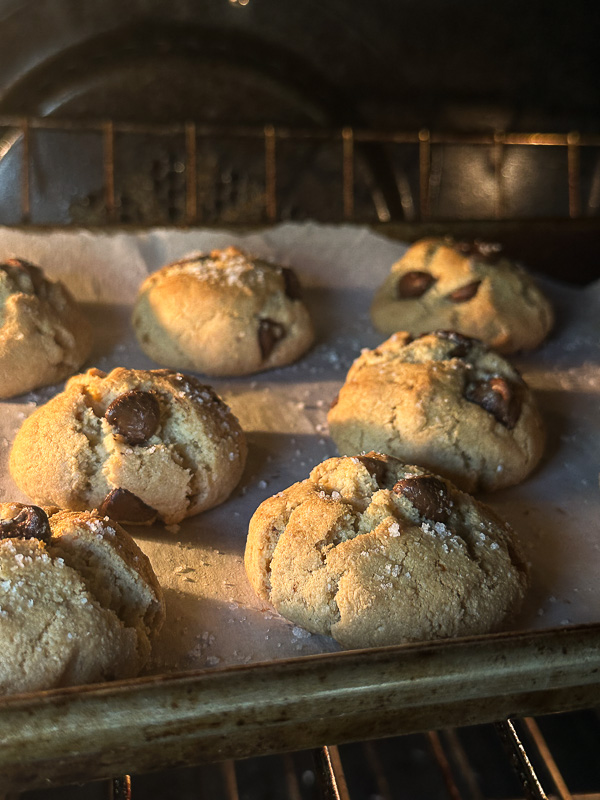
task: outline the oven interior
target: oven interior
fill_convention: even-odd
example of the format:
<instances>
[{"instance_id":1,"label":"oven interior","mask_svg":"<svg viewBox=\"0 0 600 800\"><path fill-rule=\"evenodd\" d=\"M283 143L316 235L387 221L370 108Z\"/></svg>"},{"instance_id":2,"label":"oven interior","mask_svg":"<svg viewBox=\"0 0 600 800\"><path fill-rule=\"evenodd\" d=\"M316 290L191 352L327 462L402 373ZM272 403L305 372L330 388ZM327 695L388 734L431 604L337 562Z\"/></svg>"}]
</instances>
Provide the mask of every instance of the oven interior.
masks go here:
<instances>
[{"instance_id":1,"label":"oven interior","mask_svg":"<svg viewBox=\"0 0 600 800\"><path fill-rule=\"evenodd\" d=\"M557 3L451 4L438 0L417 4L337 2L282 5L264 0L224 0L205 4L179 3L84 4L55 2L0 4L5 45L0 53L0 225L47 227L227 226L240 229L291 220L365 224L406 242L434 232L500 241L508 253L550 277L583 284L598 278L600 171L598 12L575 2L561 15ZM22 793L23 798L246 798L252 800L438 798L600 797L600 773L596 759L600 719L595 709L329 747L320 750L174 769L148 775Z\"/></svg>"}]
</instances>

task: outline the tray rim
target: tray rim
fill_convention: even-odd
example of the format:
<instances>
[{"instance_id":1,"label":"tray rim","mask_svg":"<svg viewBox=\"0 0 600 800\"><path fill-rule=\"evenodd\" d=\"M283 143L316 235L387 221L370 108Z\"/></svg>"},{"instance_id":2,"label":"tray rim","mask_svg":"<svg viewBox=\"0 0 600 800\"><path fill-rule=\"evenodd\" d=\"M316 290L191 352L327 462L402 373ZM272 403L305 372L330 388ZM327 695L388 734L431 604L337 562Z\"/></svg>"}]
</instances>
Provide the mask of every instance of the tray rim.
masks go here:
<instances>
[{"instance_id":1,"label":"tray rim","mask_svg":"<svg viewBox=\"0 0 600 800\"><path fill-rule=\"evenodd\" d=\"M592 623L544 629L508 632L387 647L301 656L278 660L148 676L116 682L0 697L0 777L5 790L26 790L190 764L256 756L458 725L473 725L516 716L573 710L600 704L600 623Z\"/></svg>"},{"instance_id":2,"label":"tray rim","mask_svg":"<svg viewBox=\"0 0 600 800\"><path fill-rule=\"evenodd\" d=\"M0 787L5 791L21 791L109 777L120 774L223 760L410 733L447 726L486 723L511 716L559 712L600 705L600 626L598 622L316 655L147 676L121 681L0 697ZM545 233L557 227L567 238L577 233L600 234L600 218L580 220L435 221L428 223L365 225L375 232L404 241L443 229L458 236L472 230L479 234ZM144 226L71 227L26 225L23 229L40 233L87 231L94 234L148 231ZM214 229L235 232L269 229L267 223L255 226L215 225ZM177 230L213 227L182 225Z\"/></svg>"}]
</instances>

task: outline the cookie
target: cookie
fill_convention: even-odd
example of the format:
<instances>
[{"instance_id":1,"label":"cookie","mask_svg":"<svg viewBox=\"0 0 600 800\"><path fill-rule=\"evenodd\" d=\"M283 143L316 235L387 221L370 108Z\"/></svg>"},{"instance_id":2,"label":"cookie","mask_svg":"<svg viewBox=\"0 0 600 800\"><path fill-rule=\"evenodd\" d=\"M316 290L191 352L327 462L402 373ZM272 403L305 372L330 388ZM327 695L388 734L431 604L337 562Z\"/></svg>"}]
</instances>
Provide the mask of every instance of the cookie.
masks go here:
<instances>
[{"instance_id":1,"label":"cookie","mask_svg":"<svg viewBox=\"0 0 600 800\"><path fill-rule=\"evenodd\" d=\"M71 378L62 392L32 413L17 433L10 456L10 471L19 488L37 503L75 510L97 510L120 522L148 525L158 519L171 524L222 503L237 485L243 471L247 452L245 436L236 418L212 389L192 377L166 370L134 370L118 368L107 374L94 368Z\"/></svg>"},{"instance_id":2,"label":"cookie","mask_svg":"<svg viewBox=\"0 0 600 800\"><path fill-rule=\"evenodd\" d=\"M140 288L133 312L133 326L140 345L146 354L158 363L172 368L197 371L214 376L240 376L288 364L299 358L312 344L314 336L309 314L301 298L300 284L294 271L246 255L233 246L222 250L214 250L208 255L191 256L161 268L146 279Z\"/></svg>"},{"instance_id":3,"label":"cookie","mask_svg":"<svg viewBox=\"0 0 600 800\"><path fill-rule=\"evenodd\" d=\"M0 669L0 694L39 690L135 676L149 659L152 637L161 629L165 614L162 592L149 561L130 536L116 522L84 512L68 512L16 503L2 503L0 507L0 647L2 654Z\"/></svg>"},{"instance_id":4,"label":"cookie","mask_svg":"<svg viewBox=\"0 0 600 800\"><path fill-rule=\"evenodd\" d=\"M528 571L516 534L488 508L454 487L450 482L419 467L406 465L392 457L372 452L360 456L328 459L314 468L309 477L261 503L251 519L245 554L245 567L250 582L259 597L273 606L283 617L314 633L330 635L345 647L358 648L484 633L504 628L520 608L528 581Z\"/></svg>"},{"instance_id":5,"label":"cookie","mask_svg":"<svg viewBox=\"0 0 600 800\"><path fill-rule=\"evenodd\" d=\"M92 345L91 327L67 289L61 283L48 280L40 268L19 258L11 258L0 264L0 399L12 397L62 380L76 371L89 356Z\"/></svg>"},{"instance_id":6,"label":"cookie","mask_svg":"<svg viewBox=\"0 0 600 800\"><path fill-rule=\"evenodd\" d=\"M351 367L344 383L328 414L329 431L341 455L349 455L368 450L378 450L438 472L466 491L492 491L521 482L536 467L543 453L545 438L544 427L532 393L516 369L504 358L478 341L453 332L439 331L414 338L407 332L396 333L374 350L364 350Z\"/></svg>"},{"instance_id":7,"label":"cookie","mask_svg":"<svg viewBox=\"0 0 600 800\"><path fill-rule=\"evenodd\" d=\"M464 243L442 238L429 238L418 241L393 265L387 278L376 293L371 306L371 318L376 328L386 336L401 330L415 335L438 329L450 329L481 340L503 354L536 348L544 339L553 325L553 312L549 302L524 270L501 255L498 246L480 242Z\"/></svg>"}]
</instances>

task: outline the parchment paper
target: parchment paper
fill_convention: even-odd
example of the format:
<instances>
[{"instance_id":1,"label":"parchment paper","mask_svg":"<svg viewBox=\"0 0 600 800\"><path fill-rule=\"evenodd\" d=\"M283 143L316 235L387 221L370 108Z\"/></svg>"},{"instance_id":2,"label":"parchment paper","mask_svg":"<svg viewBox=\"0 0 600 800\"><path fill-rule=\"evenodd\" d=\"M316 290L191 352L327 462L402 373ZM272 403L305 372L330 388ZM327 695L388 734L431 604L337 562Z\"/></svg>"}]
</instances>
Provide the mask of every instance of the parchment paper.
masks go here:
<instances>
[{"instance_id":1,"label":"parchment paper","mask_svg":"<svg viewBox=\"0 0 600 800\"><path fill-rule=\"evenodd\" d=\"M363 347L374 347L384 338L371 326L368 310L374 290L407 247L361 227L287 224L249 235L207 230L154 230L144 233L40 232L0 229L0 256L21 256L42 266L51 278L60 278L87 307L98 338L89 364L107 371L114 367L156 368L137 346L130 324L130 314L139 284L148 273L188 253L236 244L251 253L294 268L306 288L305 297L317 328L317 344L299 363L241 379L206 379L229 404L247 432L250 449L248 465L239 487L223 505L172 528L132 526L128 529L149 557L166 593L167 622L157 641L149 671L160 672L254 662L339 649L330 638L311 635L263 607L248 584L242 564L248 521L261 501L308 475L314 465L337 452L327 433L326 415L351 363ZM532 569L532 584L516 628L525 630L600 620L600 492L598 482L600 456L600 282L583 290L540 279L540 283L555 305L558 323L550 339L536 353L513 359L536 393L549 432L546 453L540 468L522 485L481 497L516 528L525 544ZM23 419L62 388L60 384L0 404L0 500L25 500L8 474L7 464L12 440Z\"/></svg>"}]
</instances>

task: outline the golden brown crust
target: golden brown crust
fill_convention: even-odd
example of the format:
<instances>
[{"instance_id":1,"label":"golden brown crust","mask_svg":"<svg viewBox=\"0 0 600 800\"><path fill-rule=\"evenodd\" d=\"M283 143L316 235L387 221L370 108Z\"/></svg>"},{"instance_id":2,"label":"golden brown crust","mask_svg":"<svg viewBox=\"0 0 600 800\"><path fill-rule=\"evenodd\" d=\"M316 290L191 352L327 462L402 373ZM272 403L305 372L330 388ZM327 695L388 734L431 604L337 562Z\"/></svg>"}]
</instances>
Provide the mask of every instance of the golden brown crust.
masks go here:
<instances>
[{"instance_id":1,"label":"golden brown crust","mask_svg":"<svg viewBox=\"0 0 600 800\"><path fill-rule=\"evenodd\" d=\"M387 336L402 329L416 335L438 329L450 329L479 339L503 354L535 348L545 339L553 324L553 312L549 302L526 272L493 250L493 246L479 243L469 247L446 238L428 238L417 241L394 266L375 295L371 308L372 321L377 329Z\"/></svg>"},{"instance_id":2,"label":"golden brown crust","mask_svg":"<svg viewBox=\"0 0 600 800\"><path fill-rule=\"evenodd\" d=\"M20 259L9 259L0 265L0 399L11 397L47 385L59 382L77 370L89 356L92 345L92 333L89 324L66 287L59 281L53 282L47 279L40 268Z\"/></svg>"},{"instance_id":3,"label":"golden brown crust","mask_svg":"<svg viewBox=\"0 0 600 800\"><path fill-rule=\"evenodd\" d=\"M370 453L365 456L329 459L313 469L309 478L261 504L251 520L245 558L246 570L252 587L284 617L314 633L330 635L346 647L364 647L482 633L504 627L520 607L528 581L528 571L515 533L486 507L437 476L382 454Z\"/></svg>"},{"instance_id":4,"label":"golden brown crust","mask_svg":"<svg viewBox=\"0 0 600 800\"><path fill-rule=\"evenodd\" d=\"M373 350L364 350L351 367L335 403L328 413L329 430L341 454L346 455L374 449L426 467L447 477L465 491L492 491L521 482L536 467L543 453L545 438L544 428L532 393L515 369L502 357L475 341L446 332L430 333L414 339L406 332L398 332Z\"/></svg>"},{"instance_id":5,"label":"golden brown crust","mask_svg":"<svg viewBox=\"0 0 600 800\"><path fill-rule=\"evenodd\" d=\"M249 374L291 363L301 356L312 344L314 334L309 314L301 299L297 279L292 271L246 255L234 246L205 255L193 256L165 266L149 276L140 287L133 314L134 329L141 347L157 363L176 369L189 369L216 376Z\"/></svg>"},{"instance_id":6,"label":"golden brown crust","mask_svg":"<svg viewBox=\"0 0 600 800\"><path fill-rule=\"evenodd\" d=\"M69 379L64 391L36 410L23 424L14 441L10 461L11 474L18 486L36 502L55 505L72 510L99 509L123 522L145 524L160 518L169 525L223 502L238 483L244 468L247 450L245 436L236 418L212 389L194 378L167 370L132 370L117 368L107 374L95 369ZM131 393L151 397L158 407L158 425L144 441L134 443L122 434L107 411L113 402Z\"/></svg>"},{"instance_id":7,"label":"golden brown crust","mask_svg":"<svg viewBox=\"0 0 600 800\"><path fill-rule=\"evenodd\" d=\"M45 507L51 534L47 539L21 538L14 530L4 527L0 545L0 640L3 655L0 673L0 694L27 691L134 676L140 671L149 657L152 639L161 628L165 614L162 591L147 558L129 535L114 521L84 512L67 512ZM18 503L0 504L0 520L13 520L28 506Z\"/></svg>"}]
</instances>

